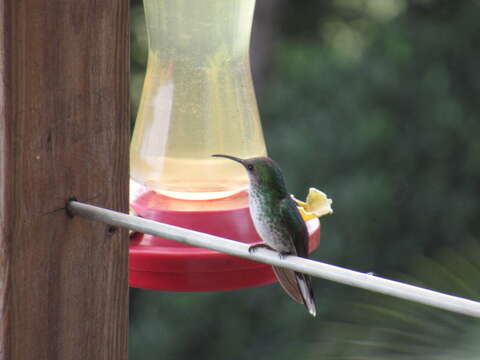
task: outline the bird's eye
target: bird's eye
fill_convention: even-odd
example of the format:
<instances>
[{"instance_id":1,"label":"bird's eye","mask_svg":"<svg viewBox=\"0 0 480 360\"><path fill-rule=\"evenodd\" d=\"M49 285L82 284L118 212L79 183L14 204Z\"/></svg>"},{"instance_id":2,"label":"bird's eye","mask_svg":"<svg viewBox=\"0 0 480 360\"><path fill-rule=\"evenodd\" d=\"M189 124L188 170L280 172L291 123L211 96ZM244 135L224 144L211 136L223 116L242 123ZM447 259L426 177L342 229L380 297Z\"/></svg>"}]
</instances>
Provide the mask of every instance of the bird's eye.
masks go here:
<instances>
[{"instance_id":1,"label":"bird's eye","mask_svg":"<svg viewBox=\"0 0 480 360\"><path fill-rule=\"evenodd\" d=\"M253 171L254 167L252 164L248 164L246 167L248 171Z\"/></svg>"}]
</instances>

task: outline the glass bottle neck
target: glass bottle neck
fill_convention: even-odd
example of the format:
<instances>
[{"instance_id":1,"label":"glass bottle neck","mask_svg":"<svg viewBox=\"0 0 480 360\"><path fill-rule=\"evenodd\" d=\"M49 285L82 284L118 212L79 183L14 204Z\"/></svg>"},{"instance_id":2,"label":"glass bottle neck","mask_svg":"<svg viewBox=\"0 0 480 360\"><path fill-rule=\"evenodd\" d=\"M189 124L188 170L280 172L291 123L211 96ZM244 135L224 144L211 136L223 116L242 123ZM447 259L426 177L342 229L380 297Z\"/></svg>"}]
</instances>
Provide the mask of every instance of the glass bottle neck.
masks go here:
<instances>
[{"instance_id":1,"label":"glass bottle neck","mask_svg":"<svg viewBox=\"0 0 480 360\"><path fill-rule=\"evenodd\" d=\"M150 52L156 55L162 54L161 58L170 58L179 61L186 57L195 57L200 61L207 62L215 61L216 57L229 57L233 59L245 57L248 53L255 0L144 0Z\"/></svg>"}]
</instances>

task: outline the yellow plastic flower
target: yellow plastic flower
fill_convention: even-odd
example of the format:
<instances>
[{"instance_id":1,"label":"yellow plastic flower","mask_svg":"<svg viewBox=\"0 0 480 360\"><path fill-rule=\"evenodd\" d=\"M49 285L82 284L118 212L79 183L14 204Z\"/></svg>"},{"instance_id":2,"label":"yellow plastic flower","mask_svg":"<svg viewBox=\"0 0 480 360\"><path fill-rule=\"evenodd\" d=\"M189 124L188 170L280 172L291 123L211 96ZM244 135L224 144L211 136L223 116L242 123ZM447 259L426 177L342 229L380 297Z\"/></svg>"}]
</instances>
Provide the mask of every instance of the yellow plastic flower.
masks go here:
<instances>
[{"instance_id":1,"label":"yellow plastic flower","mask_svg":"<svg viewBox=\"0 0 480 360\"><path fill-rule=\"evenodd\" d=\"M331 207L332 201L331 199L327 198L326 194L319 190L314 188L310 188L307 197L306 202L301 201L297 199L292 195L291 195L293 199L296 203L302 217L306 221L318 217L334 213Z\"/></svg>"}]
</instances>

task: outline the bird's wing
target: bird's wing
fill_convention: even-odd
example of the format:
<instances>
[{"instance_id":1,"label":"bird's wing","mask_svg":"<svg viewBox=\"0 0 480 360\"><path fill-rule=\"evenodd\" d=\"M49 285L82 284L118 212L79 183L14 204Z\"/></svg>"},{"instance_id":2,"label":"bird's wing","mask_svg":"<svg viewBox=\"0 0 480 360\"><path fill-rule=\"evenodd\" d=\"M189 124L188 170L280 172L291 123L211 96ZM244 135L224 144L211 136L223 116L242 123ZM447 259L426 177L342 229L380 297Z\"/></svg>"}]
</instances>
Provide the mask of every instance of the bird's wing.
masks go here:
<instances>
[{"instance_id":1,"label":"bird's wing","mask_svg":"<svg viewBox=\"0 0 480 360\"><path fill-rule=\"evenodd\" d=\"M296 251L296 255L304 257L308 257L308 231L304 222L295 204L291 198L286 198L280 201L280 210L279 214L282 222L289 230L290 238ZM299 286L299 274L298 274L291 270L278 267L273 267L276 276L283 289L296 301L300 303L306 303L306 297L311 295L306 293L302 295L302 292L307 292ZM310 288L310 283L308 278L306 288Z\"/></svg>"},{"instance_id":2,"label":"bird's wing","mask_svg":"<svg viewBox=\"0 0 480 360\"><path fill-rule=\"evenodd\" d=\"M280 205L280 215L282 218L282 223L286 224L287 228L291 230L291 239L296 250L297 255L301 257L308 258L308 251L309 241L308 230L304 221L294 202L289 196L281 200Z\"/></svg>"},{"instance_id":3,"label":"bird's wing","mask_svg":"<svg viewBox=\"0 0 480 360\"><path fill-rule=\"evenodd\" d=\"M273 267L276 276L284 290L296 301L304 304L310 313L315 317L316 311L314 296L310 276L295 272L291 270L277 267ZM296 206L295 202L290 197L283 199L280 203L280 214L282 221L290 231L291 239L296 251L296 255L301 257L308 258L308 245L309 239L307 227Z\"/></svg>"}]
</instances>

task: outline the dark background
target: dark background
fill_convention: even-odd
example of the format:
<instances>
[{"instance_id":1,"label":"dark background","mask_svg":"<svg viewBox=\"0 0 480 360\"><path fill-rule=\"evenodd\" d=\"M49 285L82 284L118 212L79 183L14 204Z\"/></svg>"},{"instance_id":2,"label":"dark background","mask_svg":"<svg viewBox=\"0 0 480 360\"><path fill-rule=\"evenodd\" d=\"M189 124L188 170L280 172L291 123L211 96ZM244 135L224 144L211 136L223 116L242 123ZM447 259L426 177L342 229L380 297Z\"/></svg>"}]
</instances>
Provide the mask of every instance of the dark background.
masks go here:
<instances>
[{"instance_id":1,"label":"dark background","mask_svg":"<svg viewBox=\"0 0 480 360\"><path fill-rule=\"evenodd\" d=\"M416 0L257 0L252 43L252 63L260 111L269 153L283 168L290 192L303 195L311 185L333 197L335 214L322 219L322 243L313 258L364 272L369 272L476 299L480 297L479 189L480 181L479 103L480 87L480 1ZM473 359L480 356L480 322L464 317L317 279L314 283L319 313L315 320L285 295L278 285L221 293L166 293L131 289L130 359L137 359ZM136 113L146 62L146 41L141 2L134 0L132 4L132 114Z\"/></svg>"}]
</instances>

